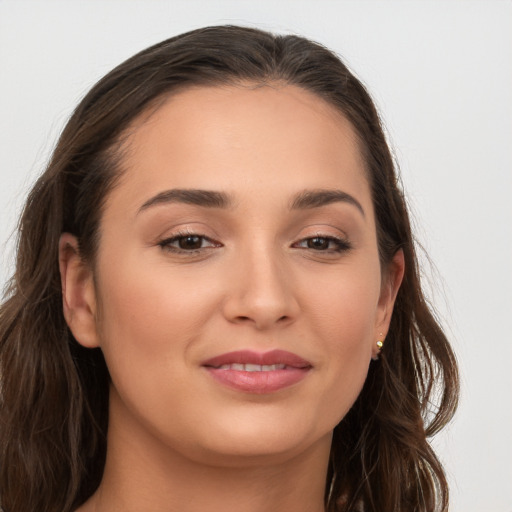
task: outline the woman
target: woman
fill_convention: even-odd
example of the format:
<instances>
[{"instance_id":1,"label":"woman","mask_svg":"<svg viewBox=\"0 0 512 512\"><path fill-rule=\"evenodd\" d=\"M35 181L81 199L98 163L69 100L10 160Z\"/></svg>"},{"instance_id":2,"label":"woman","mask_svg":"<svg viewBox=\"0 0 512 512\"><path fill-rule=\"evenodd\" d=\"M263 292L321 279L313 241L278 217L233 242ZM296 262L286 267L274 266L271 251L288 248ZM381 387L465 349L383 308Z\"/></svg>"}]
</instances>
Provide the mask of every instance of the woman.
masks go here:
<instances>
[{"instance_id":1,"label":"woman","mask_svg":"<svg viewBox=\"0 0 512 512\"><path fill-rule=\"evenodd\" d=\"M3 511L195 511L202 510L285 511L447 511L448 491L443 469L426 440L450 420L457 402L457 373L454 355L422 294L407 210L377 113L365 89L331 51L297 36L277 36L253 29L227 26L201 29L167 40L134 56L103 78L81 102L64 130L47 169L31 191L20 224L17 267L0 314L0 354L2 383L0 498Z\"/></svg>"}]
</instances>

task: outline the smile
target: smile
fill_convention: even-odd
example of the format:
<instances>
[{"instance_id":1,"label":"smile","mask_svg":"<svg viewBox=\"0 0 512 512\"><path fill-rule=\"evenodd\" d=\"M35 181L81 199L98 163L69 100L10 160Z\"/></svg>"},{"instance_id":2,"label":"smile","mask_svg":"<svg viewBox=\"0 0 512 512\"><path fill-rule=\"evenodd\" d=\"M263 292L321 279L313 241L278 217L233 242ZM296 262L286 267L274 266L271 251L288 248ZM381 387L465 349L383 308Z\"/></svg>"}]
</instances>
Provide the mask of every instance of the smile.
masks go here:
<instances>
[{"instance_id":1,"label":"smile","mask_svg":"<svg viewBox=\"0 0 512 512\"><path fill-rule=\"evenodd\" d=\"M203 362L202 366L216 382L235 390L247 393L260 394L273 393L297 383L304 379L313 367L309 362L290 352L278 350L262 353L250 351L237 351L220 355Z\"/></svg>"},{"instance_id":2,"label":"smile","mask_svg":"<svg viewBox=\"0 0 512 512\"><path fill-rule=\"evenodd\" d=\"M226 364L219 367L216 369L223 370L229 370L246 371L251 372L272 371L286 369L286 365L282 364L265 365L251 364L245 364L235 363L233 364Z\"/></svg>"}]
</instances>

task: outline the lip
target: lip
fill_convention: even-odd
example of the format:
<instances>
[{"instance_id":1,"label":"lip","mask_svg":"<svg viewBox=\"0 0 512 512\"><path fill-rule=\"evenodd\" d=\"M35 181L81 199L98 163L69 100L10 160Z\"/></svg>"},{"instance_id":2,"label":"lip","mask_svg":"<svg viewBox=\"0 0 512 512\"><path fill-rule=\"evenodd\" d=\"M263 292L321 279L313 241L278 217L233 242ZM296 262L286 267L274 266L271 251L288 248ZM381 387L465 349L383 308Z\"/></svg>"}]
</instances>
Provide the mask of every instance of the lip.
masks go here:
<instances>
[{"instance_id":1,"label":"lip","mask_svg":"<svg viewBox=\"0 0 512 512\"><path fill-rule=\"evenodd\" d=\"M216 356L203 362L201 366L218 382L226 386L239 391L256 394L263 394L275 392L297 383L306 377L312 366L309 362L291 352L280 350L274 350L262 353L248 350L243 350L226 353ZM250 365L250 368L240 368L241 365ZM256 366L267 367L258 370Z\"/></svg>"}]
</instances>

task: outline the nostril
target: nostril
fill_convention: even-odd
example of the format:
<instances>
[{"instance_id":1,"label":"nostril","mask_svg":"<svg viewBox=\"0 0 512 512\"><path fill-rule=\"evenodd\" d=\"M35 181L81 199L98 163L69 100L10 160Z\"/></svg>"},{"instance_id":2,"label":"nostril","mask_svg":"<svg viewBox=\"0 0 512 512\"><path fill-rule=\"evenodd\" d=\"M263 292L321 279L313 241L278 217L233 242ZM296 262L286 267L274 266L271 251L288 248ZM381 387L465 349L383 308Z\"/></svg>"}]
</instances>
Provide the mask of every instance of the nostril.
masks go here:
<instances>
[{"instance_id":1,"label":"nostril","mask_svg":"<svg viewBox=\"0 0 512 512\"><path fill-rule=\"evenodd\" d=\"M234 318L234 322L240 323L254 322L260 325L261 321L261 317L260 319L256 318L252 318L251 316L239 315ZM286 315L284 315L279 317L273 321L277 324L282 324L286 323L290 320L290 316Z\"/></svg>"}]
</instances>

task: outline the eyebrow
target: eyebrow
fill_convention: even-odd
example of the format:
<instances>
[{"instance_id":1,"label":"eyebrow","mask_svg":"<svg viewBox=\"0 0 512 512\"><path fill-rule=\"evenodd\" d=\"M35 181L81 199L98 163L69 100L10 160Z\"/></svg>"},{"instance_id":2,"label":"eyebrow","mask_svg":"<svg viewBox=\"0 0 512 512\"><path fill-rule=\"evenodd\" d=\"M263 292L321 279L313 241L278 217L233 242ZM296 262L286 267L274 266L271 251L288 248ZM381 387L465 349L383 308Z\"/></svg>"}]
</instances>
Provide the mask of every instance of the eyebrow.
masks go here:
<instances>
[{"instance_id":1,"label":"eyebrow","mask_svg":"<svg viewBox=\"0 0 512 512\"><path fill-rule=\"evenodd\" d=\"M230 207L234 203L229 195L223 192L200 189L171 189L160 193L149 199L139 208L138 213L156 205L174 203L181 203L194 205L209 208L218 208L225 209ZM341 190L333 189L320 189L316 190L304 190L294 197L290 204L290 209L294 210L303 209L312 209L338 202L348 203L356 207L364 217L365 213L363 208L359 201L349 194Z\"/></svg>"},{"instance_id":2,"label":"eyebrow","mask_svg":"<svg viewBox=\"0 0 512 512\"><path fill-rule=\"evenodd\" d=\"M291 209L309 209L316 208L339 202L347 203L356 207L365 218L365 212L360 202L349 194L341 190L333 189L319 189L317 190L306 190L298 194L293 200L291 204Z\"/></svg>"},{"instance_id":3,"label":"eyebrow","mask_svg":"<svg viewBox=\"0 0 512 512\"><path fill-rule=\"evenodd\" d=\"M139 208L138 213L155 205L173 203L182 203L211 208L227 208L231 205L231 201L228 195L222 192L197 189L172 189L160 193L149 199Z\"/></svg>"}]
</instances>

